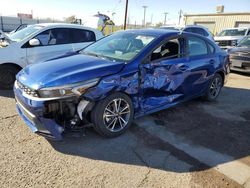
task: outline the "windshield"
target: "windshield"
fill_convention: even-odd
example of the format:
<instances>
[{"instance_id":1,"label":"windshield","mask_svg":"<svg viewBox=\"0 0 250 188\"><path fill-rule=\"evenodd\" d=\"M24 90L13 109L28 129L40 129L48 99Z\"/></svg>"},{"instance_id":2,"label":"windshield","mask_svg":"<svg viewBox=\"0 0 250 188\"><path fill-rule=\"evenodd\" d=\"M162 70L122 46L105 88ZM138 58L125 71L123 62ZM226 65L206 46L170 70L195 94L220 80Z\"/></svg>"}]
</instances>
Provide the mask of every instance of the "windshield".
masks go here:
<instances>
[{"instance_id":1,"label":"windshield","mask_svg":"<svg viewBox=\"0 0 250 188\"><path fill-rule=\"evenodd\" d=\"M81 51L81 53L97 56L98 57L107 58L113 61L127 61L131 60L147 46L155 37L153 36L124 32L120 32L109 36L102 39L93 44Z\"/></svg>"},{"instance_id":2,"label":"windshield","mask_svg":"<svg viewBox=\"0 0 250 188\"><path fill-rule=\"evenodd\" d=\"M29 26L14 33L9 36L9 37L12 41L16 41L17 42L21 41L26 38L33 34L35 32L43 28L43 26L33 25L31 26Z\"/></svg>"},{"instance_id":3,"label":"windshield","mask_svg":"<svg viewBox=\"0 0 250 188\"><path fill-rule=\"evenodd\" d=\"M244 36L246 32L247 29L231 29L227 30L223 30L220 34L219 32L218 36Z\"/></svg>"},{"instance_id":4,"label":"windshield","mask_svg":"<svg viewBox=\"0 0 250 188\"><path fill-rule=\"evenodd\" d=\"M237 45L240 47L243 46L250 47L250 36L248 37L247 37L240 41L241 42Z\"/></svg>"}]
</instances>

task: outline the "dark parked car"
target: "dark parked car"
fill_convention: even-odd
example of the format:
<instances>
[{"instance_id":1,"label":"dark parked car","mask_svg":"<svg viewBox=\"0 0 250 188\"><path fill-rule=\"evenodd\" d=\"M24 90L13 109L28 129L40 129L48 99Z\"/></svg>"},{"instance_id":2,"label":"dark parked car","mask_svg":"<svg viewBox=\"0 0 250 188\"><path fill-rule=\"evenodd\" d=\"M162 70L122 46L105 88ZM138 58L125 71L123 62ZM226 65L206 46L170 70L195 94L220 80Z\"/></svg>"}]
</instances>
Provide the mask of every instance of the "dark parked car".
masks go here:
<instances>
[{"instance_id":1,"label":"dark parked car","mask_svg":"<svg viewBox=\"0 0 250 188\"><path fill-rule=\"evenodd\" d=\"M227 51L230 53L230 58L231 64L230 69L236 71L248 73L250 73L250 35L246 37L237 45L237 46Z\"/></svg>"},{"instance_id":2,"label":"dark parked car","mask_svg":"<svg viewBox=\"0 0 250 188\"><path fill-rule=\"evenodd\" d=\"M229 66L228 54L220 49L214 42L202 36L190 33L166 30L151 30L130 30L116 33L102 39L82 50L47 62L35 64L25 68L18 74L14 89L18 112L23 119L33 132L59 139L63 138L61 134L71 129L77 129L91 123L96 131L105 137L115 137L125 132L131 124L134 118L165 109L193 98L202 96L210 101L216 100L227 77Z\"/></svg>"},{"instance_id":3,"label":"dark parked car","mask_svg":"<svg viewBox=\"0 0 250 188\"><path fill-rule=\"evenodd\" d=\"M205 37L210 39L210 40L214 41L213 36L208 29L208 28L205 27L200 25L188 25L184 27L172 26L161 26L160 29L174 30L178 31L182 31L198 34Z\"/></svg>"},{"instance_id":4,"label":"dark parked car","mask_svg":"<svg viewBox=\"0 0 250 188\"><path fill-rule=\"evenodd\" d=\"M186 26L183 30L184 31L192 33L198 34L210 39L210 40L214 41L213 35L212 35L208 29L208 28L205 27L200 25L190 25Z\"/></svg>"}]
</instances>

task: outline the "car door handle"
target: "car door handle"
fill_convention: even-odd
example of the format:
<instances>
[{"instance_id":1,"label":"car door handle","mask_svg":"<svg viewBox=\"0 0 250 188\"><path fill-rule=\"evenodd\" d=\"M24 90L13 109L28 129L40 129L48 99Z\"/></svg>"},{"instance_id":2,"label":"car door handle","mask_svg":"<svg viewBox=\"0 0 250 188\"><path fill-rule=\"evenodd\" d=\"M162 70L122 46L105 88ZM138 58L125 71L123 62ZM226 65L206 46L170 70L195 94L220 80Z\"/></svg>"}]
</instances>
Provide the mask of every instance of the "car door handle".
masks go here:
<instances>
[{"instance_id":1,"label":"car door handle","mask_svg":"<svg viewBox=\"0 0 250 188\"><path fill-rule=\"evenodd\" d=\"M211 59L209 62L209 64L213 65L214 63L215 65L215 60Z\"/></svg>"},{"instance_id":2,"label":"car door handle","mask_svg":"<svg viewBox=\"0 0 250 188\"><path fill-rule=\"evenodd\" d=\"M184 71L188 70L189 67L186 65L181 65L177 67L180 69L178 70Z\"/></svg>"}]
</instances>

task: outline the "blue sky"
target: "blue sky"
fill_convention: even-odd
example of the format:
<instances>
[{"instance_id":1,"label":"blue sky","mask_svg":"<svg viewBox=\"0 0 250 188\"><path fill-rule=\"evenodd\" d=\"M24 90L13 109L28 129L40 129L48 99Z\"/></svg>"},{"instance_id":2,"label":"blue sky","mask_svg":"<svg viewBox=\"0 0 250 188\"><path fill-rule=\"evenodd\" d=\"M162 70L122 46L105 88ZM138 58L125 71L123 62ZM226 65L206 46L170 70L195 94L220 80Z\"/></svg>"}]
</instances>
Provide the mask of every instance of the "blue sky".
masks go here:
<instances>
[{"instance_id":1,"label":"blue sky","mask_svg":"<svg viewBox=\"0 0 250 188\"><path fill-rule=\"evenodd\" d=\"M103 13L109 14L111 16L112 12L115 12L114 19L115 23L119 24L123 23L124 16L125 0L52 0L1 0L0 13L2 15L16 15L17 12L26 13L30 13L32 9L35 17L44 18L51 17L57 19L62 19L71 15L75 15L80 18L86 19L90 16L95 14L99 11ZM144 5L148 6L146 19L149 23L152 17L153 23L162 22L164 21L164 12L168 12L168 19L167 19L169 23L178 21L178 12L181 8L184 13L214 13L217 5L225 5L225 12L250 12L250 0L129 0L129 17L130 23L142 23L143 17L143 10L142 6Z\"/></svg>"}]
</instances>

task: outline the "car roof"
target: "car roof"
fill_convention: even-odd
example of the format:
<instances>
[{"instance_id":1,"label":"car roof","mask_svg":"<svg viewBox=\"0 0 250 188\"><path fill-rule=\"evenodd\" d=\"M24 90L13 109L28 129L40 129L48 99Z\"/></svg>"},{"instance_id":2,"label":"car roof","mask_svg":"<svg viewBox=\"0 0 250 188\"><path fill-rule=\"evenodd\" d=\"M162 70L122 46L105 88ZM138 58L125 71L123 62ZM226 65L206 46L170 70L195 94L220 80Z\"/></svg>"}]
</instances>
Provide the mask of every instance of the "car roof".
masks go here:
<instances>
[{"instance_id":1,"label":"car roof","mask_svg":"<svg viewBox=\"0 0 250 188\"><path fill-rule=\"evenodd\" d=\"M188 25L184 28L192 28L190 27L194 28L198 28L207 29L207 28L201 25Z\"/></svg>"},{"instance_id":2,"label":"car roof","mask_svg":"<svg viewBox=\"0 0 250 188\"><path fill-rule=\"evenodd\" d=\"M81 25L76 24L64 23L38 23L40 24L36 24L34 25L45 27L51 27L49 28L56 27L54 28L58 27L73 28L88 29L94 31L94 30L96 31L97 29L92 28Z\"/></svg>"},{"instance_id":3,"label":"car roof","mask_svg":"<svg viewBox=\"0 0 250 188\"><path fill-rule=\"evenodd\" d=\"M198 34L193 33L184 31L180 31L164 29L130 29L126 30L118 31L115 33L121 32L134 33L144 35L148 35L152 36L161 37L163 36L164 37L172 36L178 34L183 33L188 36L193 36L205 39L206 41L207 39L207 37L202 36Z\"/></svg>"},{"instance_id":4,"label":"car roof","mask_svg":"<svg viewBox=\"0 0 250 188\"><path fill-rule=\"evenodd\" d=\"M133 33L145 35L149 35L158 36L168 35L168 34L170 35L180 33L179 31L172 30L156 29L135 29L131 30L127 30L123 32Z\"/></svg>"}]
</instances>

